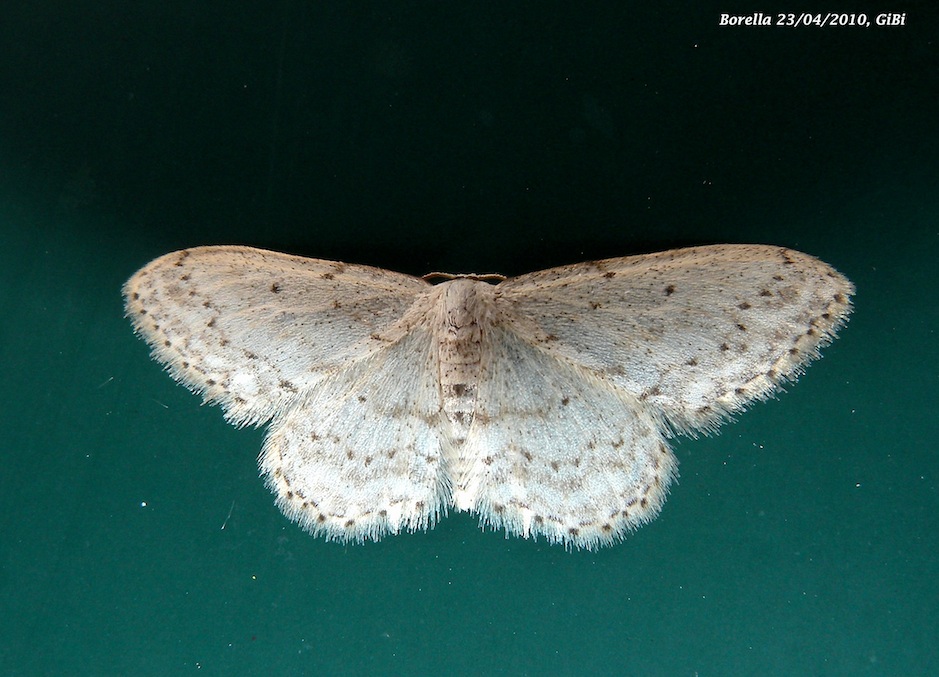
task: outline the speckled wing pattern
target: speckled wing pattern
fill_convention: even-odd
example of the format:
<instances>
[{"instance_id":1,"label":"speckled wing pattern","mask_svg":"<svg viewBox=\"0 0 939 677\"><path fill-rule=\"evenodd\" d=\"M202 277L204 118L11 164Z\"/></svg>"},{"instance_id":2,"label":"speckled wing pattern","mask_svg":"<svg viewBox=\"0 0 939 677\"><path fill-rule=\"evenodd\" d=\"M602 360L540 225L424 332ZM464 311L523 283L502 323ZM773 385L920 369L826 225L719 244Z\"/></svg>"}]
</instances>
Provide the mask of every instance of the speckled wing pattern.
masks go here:
<instances>
[{"instance_id":1,"label":"speckled wing pattern","mask_svg":"<svg viewBox=\"0 0 939 677\"><path fill-rule=\"evenodd\" d=\"M683 249L556 268L509 279L498 286L508 315L536 328L545 350L583 366L615 386L630 393L681 432L716 426L724 415L741 410L749 401L766 397L782 381L795 379L831 340L850 314L853 284L819 259L790 249L751 245L719 245Z\"/></svg>"},{"instance_id":2,"label":"speckled wing pattern","mask_svg":"<svg viewBox=\"0 0 939 677\"><path fill-rule=\"evenodd\" d=\"M155 359L165 364L173 377L204 397L207 402L221 404L228 419L238 425L263 423L308 393L324 376L386 345L374 335L401 318L418 295L430 288L424 280L371 267L298 257L239 246L212 246L179 251L158 258L137 272L124 287L126 310L138 333L151 345Z\"/></svg>"},{"instance_id":3,"label":"speckled wing pattern","mask_svg":"<svg viewBox=\"0 0 939 677\"><path fill-rule=\"evenodd\" d=\"M169 254L148 264L125 284L126 309L136 329L175 378L221 407L235 424L272 422L259 465L283 512L311 532L331 539L359 541L429 527L449 508L477 513L482 522L510 533L585 548L612 543L659 513L678 465L666 441L671 434L713 429L726 417L797 377L850 314L851 283L827 264L793 250L761 245L718 245L577 264L525 275L493 285L469 275L433 286L420 279L375 268L297 257L244 247L202 247Z\"/></svg>"},{"instance_id":4,"label":"speckled wing pattern","mask_svg":"<svg viewBox=\"0 0 939 677\"><path fill-rule=\"evenodd\" d=\"M479 511L485 520L512 533L544 535L550 540L587 548L608 543L656 516L678 465L665 440L670 434L714 430L727 416L772 393L782 382L794 380L848 318L853 285L830 266L801 252L771 246L723 245L685 249L564 266L506 280L496 287L497 327L487 347L476 410L477 418L467 453L475 461L466 495L457 492L458 503Z\"/></svg>"}]
</instances>

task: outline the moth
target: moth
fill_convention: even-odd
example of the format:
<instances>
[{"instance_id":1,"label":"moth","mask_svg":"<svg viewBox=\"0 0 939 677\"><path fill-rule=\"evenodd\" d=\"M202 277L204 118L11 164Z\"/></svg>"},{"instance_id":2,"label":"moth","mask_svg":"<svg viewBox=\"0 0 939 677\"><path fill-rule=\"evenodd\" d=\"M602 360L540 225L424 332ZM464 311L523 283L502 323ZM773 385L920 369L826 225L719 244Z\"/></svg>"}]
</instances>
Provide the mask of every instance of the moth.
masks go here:
<instances>
[{"instance_id":1,"label":"moth","mask_svg":"<svg viewBox=\"0 0 939 677\"><path fill-rule=\"evenodd\" d=\"M142 268L124 286L127 316L173 378L222 408L227 419L237 426L270 423L258 465L281 510L310 533L341 541L359 541L431 527L449 510L474 512L484 526L581 549L611 544L657 515L678 469L668 438L710 430L755 400L765 399L786 382L795 380L848 319L854 289L850 281L824 262L791 249L759 245L717 245L567 265L516 277L455 275L440 283L363 265L305 258L240 246L199 247L164 255Z\"/></svg>"}]
</instances>

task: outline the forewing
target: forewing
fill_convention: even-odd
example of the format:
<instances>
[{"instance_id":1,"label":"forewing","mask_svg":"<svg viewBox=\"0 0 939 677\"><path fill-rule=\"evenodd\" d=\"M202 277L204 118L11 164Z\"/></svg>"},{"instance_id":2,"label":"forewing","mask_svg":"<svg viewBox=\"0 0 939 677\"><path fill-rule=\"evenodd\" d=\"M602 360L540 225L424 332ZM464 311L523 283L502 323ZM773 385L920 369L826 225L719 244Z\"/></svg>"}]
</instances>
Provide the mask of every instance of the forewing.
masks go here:
<instances>
[{"instance_id":1,"label":"forewing","mask_svg":"<svg viewBox=\"0 0 939 677\"><path fill-rule=\"evenodd\" d=\"M753 399L765 397L784 380L796 378L807 363L818 356L818 348L831 340L850 312L851 282L817 258L788 249L756 245L721 245L668 251L649 255L604 260L551 269L507 280L497 287L497 306L542 349L586 368L603 381L629 393L680 431L716 426L724 415L740 409Z\"/></svg>"},{"instance_id":2,"label":"forewing","mask_svg":"<svg viewBox=\"0 0 939 677\"><path fill-rule=\"evenodd\" d=\"M481 366L475 417L462 451L464 472L454 488L454 503L458 508L478 512L484 522L520 536L544 536L548 541L586 548L613 542L657 514L665 499L668 485L676 473L676 463L652 416L638 400L589 371L532 344L528 336L503 323L496 323L486 337L486 348Z\"/></svg>"},{"instance_id":3,"label":"forewing","mask_svg":"<svg viewBox=\"0 0 939 677\"><path fill-rule=\"evenodd\" d=\"M155 358L164 364L174 378L203 395L206 401L221 403L228 419L238 424L261 423L287 407L329 373L387 344L383 335L430 286L424 280L371 267L298 257L245 247L217 246L184 250L159 257L137 272L124 286L126 310L136 330L151 346Z\"/></svg>"},{"instance_id":4,"label":"forewing","mask_svg":"<svg viewBox=\"0 0 939 677\"><path fill-rule=\"evenodd\" d=\"M299 522L304 529L332 540L378 540L383 534L431 527L449 503L450 489L439 436L441 413L438 374L432 334L424 327L411 327L394 343L323 378L309 396L273 420L260 460L260 469L277 497L277 504L287 516Z\"/></svg>"}]
</instances>

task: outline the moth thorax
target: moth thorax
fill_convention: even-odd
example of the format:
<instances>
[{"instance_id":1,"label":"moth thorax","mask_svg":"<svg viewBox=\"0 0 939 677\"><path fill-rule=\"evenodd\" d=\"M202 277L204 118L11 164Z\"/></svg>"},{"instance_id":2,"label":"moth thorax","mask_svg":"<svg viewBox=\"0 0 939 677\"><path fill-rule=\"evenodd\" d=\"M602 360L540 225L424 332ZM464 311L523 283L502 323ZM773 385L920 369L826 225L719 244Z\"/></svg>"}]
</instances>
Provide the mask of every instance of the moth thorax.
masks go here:
<instances>
[{"instance_id":1,"label":"moth thorax","mask_svg":"<svg viewBox=\"0 0 939 677\"><path fill-rule=\"evenodd\" d=\"M492 286L484 282L468 279L457 279L441 285L441 292L444 303L440 319L442 325L438 334L439 367L443 409L453 428L454 442L462 443L472 422L476 399L480 368L482 336L489 317L492 297Z\"/></svg>"}]
</instances>

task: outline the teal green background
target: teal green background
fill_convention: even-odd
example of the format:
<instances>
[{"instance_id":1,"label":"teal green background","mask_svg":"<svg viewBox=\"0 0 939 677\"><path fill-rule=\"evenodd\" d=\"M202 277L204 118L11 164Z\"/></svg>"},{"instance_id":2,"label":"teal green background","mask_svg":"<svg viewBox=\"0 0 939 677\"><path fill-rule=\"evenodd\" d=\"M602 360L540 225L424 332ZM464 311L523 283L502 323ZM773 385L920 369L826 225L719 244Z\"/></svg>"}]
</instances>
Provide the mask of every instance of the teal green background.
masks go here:
<instances>
[{"instance_id":1,"label":"teal green background","mask_svg":"<svg viewBox=\"0 0 939 677\"><path fill-rule=\"evenodd\" d=\"M719 27L720 12L828 10L817 3L376 3L113 0L26 3L14 0L0 9L0 431L0 673L7 675L320 675L437 674L576 675L939 675L939 460L937 456L937 256L939 252L939 22L926 3L888 3L875 10L907 12L904 28ZM281 516L255 468L264 430L237 430L160 371L123 317L120 285L139 267L160 254L193 245L237 243L421 274L434 270L515 274L582 260L720 242L776 243L811 253L834 265L857 284L856 312L840 337L798 383L705 439L676 441L682 474L659 518L613 548L581 553L479 530L470 515L451 515L431 531L348 547L312 538Z\"/></svg>"}]
</instances>

